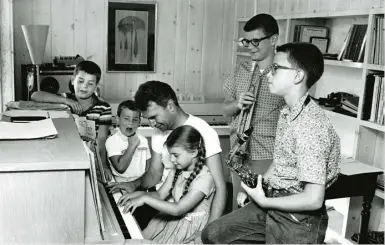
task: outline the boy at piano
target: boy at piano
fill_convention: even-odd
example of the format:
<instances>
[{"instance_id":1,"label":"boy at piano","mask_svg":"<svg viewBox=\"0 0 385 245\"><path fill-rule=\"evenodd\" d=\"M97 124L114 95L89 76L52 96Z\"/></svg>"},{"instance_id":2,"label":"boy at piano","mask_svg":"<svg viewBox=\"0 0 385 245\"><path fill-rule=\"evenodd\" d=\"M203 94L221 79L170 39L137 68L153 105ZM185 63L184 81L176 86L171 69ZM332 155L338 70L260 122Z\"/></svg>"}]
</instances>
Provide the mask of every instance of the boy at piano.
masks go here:
<instances>
[{"instance_id":1,"label":"boy at piano","mask_svg":"<svg viewBox=\"0 0 385 245\"><path fill-rule=\"evenodd\" d=\"M129 182L135 180L143 175L146 169L147 163L151 157L148 141L145 137L136 132L140 122L140 112L136 106L134 101L130 100L127 100L120 103L117 110L117 115L116 119L118 126L116 133L109 137L106 142L106 148L108 157L112 172L116 182Z\"/></svg>"},{"instance_id":2,"label":"boy at piano","mask_svg":"<svg viewBox=\"0 0 385 245\"><path fill-rule=\"evenodd\" d=\"M101 69L97 64L91 61L81 61L75 68L71 83L72 83L74 92L59 94L54 94L43 91L37 91L32 94L31 98L33 101L55 103L68 105L73 113L79 116L95 122L96 141L97 141L99 147L99 151L107 180L110 180L112 176L107 163L105 144L107 138L112 117L111 112L111 108L109 104L101 99L96 94L97 89L101 76Z\"/></svg>"},{"instance_id":3,"label":"boy at piano","mask_svg":"<svg viewBox=\"0 0 385 245\"><path fill-rule=\"evenodd\" d=\"M205 148L203 137L193 126L185 125L174 129L167 138L165 144L170 154L170 160L176 167L169 172L166 180L157 192L148 192L138 191L126 194L119 200L118 205L124 206L124 212L132 211L133 213L136 208L146 204L161 212L153 218L143 232L144 238L151 240L157 243L182 243L194 233L202 230L208 221L212 202L215 190L214 180L205 163ZM173 198L174 202L165 201L170 196Z\"/></svg>"}]
</instances>

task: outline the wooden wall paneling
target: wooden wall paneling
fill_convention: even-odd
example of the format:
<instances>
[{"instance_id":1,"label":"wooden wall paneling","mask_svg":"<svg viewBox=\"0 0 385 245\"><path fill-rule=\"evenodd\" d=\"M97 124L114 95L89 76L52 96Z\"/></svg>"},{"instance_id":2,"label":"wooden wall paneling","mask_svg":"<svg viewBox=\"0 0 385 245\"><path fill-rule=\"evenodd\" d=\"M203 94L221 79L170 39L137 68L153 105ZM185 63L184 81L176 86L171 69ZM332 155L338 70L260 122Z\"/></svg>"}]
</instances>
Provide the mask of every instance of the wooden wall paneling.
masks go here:
<instances>
[{"instance_id":1,"label":"wooden wall paneling","mask_svg":"<svg viewBox=\"0 0 385 245\"><path fill-rule=\"evenodd\" d=\"M141 74L135 73L125 73L123 83L124 81L124 87L122 87L122 89L124 88L124 95L122 99L122 100L133 99L133 95L137 90L137 83L138 77L142 76Z\"/></svg>"},{"instance_id":2,"label":"wooden wall paneling","mask_svg":"<svg viewBox=\"0 0 385 245\"><path fill-rule=\"evenodd\" d=\"M354 10L357 9L362 9L362 0L350 0L350 9Z\"/></svg>"},{"instance_id":3,"label":"wooden wall paneling","mask_svg":"<svg viewBox=\"0 0 385 245\"><path fill-rule=\"evenodd\" d=\"M108 5L108 0L87 0L87 6L89 6L85 9L86 19L86 34L87 32L86 41L86 51L87 51L85 59L90 60L94 62L99 65L102 71L102 76L98 86L101 88L102 95L104 96L105 90L110 87L108 76L106 72L106 68L107 36L107 13L106 9ZM124 79L117 81L113 81L113 86L120 86L124 89ZM121 88L116 95L117 96L125 97L124 96L125 91Z\"/></svg>"},{"instance_id":4,"label":"wooden wall paneling","mask_svg":"<svg viewBox=\"0 0 385 245\"><path fill-rule=\"evenodd\" d=\"M177 2L174 0L163 0L158 2L158 19L157 28L158 26L157 35L157 41L156 45L157 49L157 57L156 72L158 79L169 84L174 88L173 74L174 62L175 54L174 56L175 48L176 24L176 20Z\"/></svg>"},{"instance_id":5,"label":"wooden wall paneling","mask_svg":"<svg viewBox=\"0 0 385 245\"><path fill-rule=\"evenodd\" d=\"M32 24L37 25L50 25L51 21L51 1L41 0L34 0L32 3L33 19ZM44 60L43 61L47 63L51 63L53 62L52 51L52 44L51 37L52 39L52 34L51 25L48 34L47 39L44 56Z\"/></svg>"},{"instance_id":6,"label":"wooden wall paneling","mask_svg":"<svg viewBox=\"0 0 385 245\"><path fill-rule=\"evenodd\" d=\"M380 7L384 7L385 5L385 0L380 0Z\"/></svg>"},{"instance_id":7,"label":"wooden wall paneling","mask_svg":"<svg viewBox=\"0 0 385 245\"><path fill-rule=\"evenodd\" d=\"M174 65L173 69L174 73L173 72L174 87L176 92L186 92L186 58L187 42L189 10L189 1L183 0L177 0L176 22L175 45L175 52Z\"/></svg>"},{"instance_id":8,"label":"wooden wall paneling","mask_svg":"<svg viewBox=\"0 0 385 245\"><path fill-rule=\"evenodd\" d=\"M256 5L256 12L254 13L269 13L270 11L270 1L268 0L257 0Z\"/></svg>"},{"instance_id":9,"label":"wooden wall paneling","mask_svg":"<svg viewBox=\"0 0 385 245\"><path fill-rule=\"evenodd\" d=\"M5 110L5 104L10 101L14 100L14 58L13 35L13 12L8 9L12 9L13 3L11 0L0 1L0 65L0 113Z\"/></svg>"},{"instance_id":10,"label":"wooden wall paneling","mask_svg":"<svg viewBox=\"0 0 385 245\"><path fill-rule=\"evenodd\" d=\"M314 13L319 12L319 0L309 0L309 13Z\"/></svg>"},{"instance_id":11,"label":"wooden wall paneling","mask_svg":"<svg viewBox=\"0 0 385 245\"><path fill-rule=\"evenodd\" d=\"M280 15L287 14L285 11L286 6L287 2L285 1L279 0L278 3L277 14Z\"/></svg>"},{"instance_id":12,"label":"wooden wall paneling","mask_svg":"<svg viewBox=\"0 0 385 245\"><path fill-rule=\"evenodd\" d=\"M300 13L309 13L309 0L298 0L298 7L297 12Z\"/></svg>"},{"instance_id":13,"label":"wooden wall paneling","mask_svg":"<svg viewBox=\"0 0 385 245\"><path fill-rule=\"evenodd\" d=\"M32 24L32 15L33 17L32 8L32 1L28 0L20 0L18 1L13 1L13 26L14 58L14 66L15 74L14 78L15 84L15 97L17 98L21 98L21 92L19 88L26 85L26 81L21 81L21 64L28 64L32 63L24 35L22 31L21 25L26 24Z\"/></svg>"},{"instance_id":14,"label":"wooden wall paneling","mask_svg":"<svg viewBox=\"0 0 385 245\"><path fill-rule=\"evenodd\" d=\"M87 49L87 10L88 2L85 0L75 0L74 5L74 24L73 22L74 28L74 52L73 56L78 54L84 58L85 60L88 56ZM102 70L102 77L104 77L105 70Z\"/></svg>"},{"instance_id":15,"label":"wooden wall paneling","mask_svg":"<svg viewBox=\"0 0 385 245\"><path fill-rule=\"evenodd\" d=\"M246 0L245 5L246 5L245 14L246 17L250 17L255 15L256 14L257 6L257 2L260 0Z\"/></svg>"},{"instance_id":16,"label":"wooden wall paneling","mask_svg":"<svg viewBox=\"0 0 385 245\"><path fill-rule=\"evenodd\" d=\"M277 20L279 31L278 41L277 45L282 45L286 43L286 31L287 25L287 21L286 19L284 20Z\"/></svg>"},{"instance_id":17,"label":"wooden wall paneling","mask_svg":"<svg viewBox=\"0 0 385 245\"><path fill-rule=\"evenodd\" d=\"M328 12L333 10L333 4L334 0L319 0L319 11L323 13Z\"/></svg>"},{"instance_id":18,"label":"wooden wall paneling","mask_svg":"<svg viewBox=\"0 0 385 245\"><path fill-rule=\"evenodd\" d=\"M280 0L271 0L270 3L269 9L269 13L274 16L277 15L278 11L278 6L280 1L281 2Z\"/></svg>"},{"instance_id":19,"label":"wooden wall paneling","mask_svg":"<svg viewBox=\"0 0 385 245\"><path fill-rule=\"evenodd\" d=\"M235 18L235 0L225 0L224 7L224 23L222 27L222 42L221 44L222 48L221 52L222 56L221 60L221 64L220 81L218 91L218 98L224 97L222 90L225 79L231 74L234 68L235 64L233 61L233 57L235 57L233 50L233 46L238 44L234 38L235 24L236 23Z\"/></svg>"},{"instance_id":20,"label":"wooden wall paneling","mask_svg":"<svg viewBox=\"0 0 385 245\"><path fill-rule=\"evenodd\" d=\"M236 4L235 8L236 12L235 11L236 15L236 19L240 18L247 17L246 14L246 10L247 6L246 4L246 0L235 0L235 4Z\"/></svg>"},{"instance_id":21,"label":"wooden wall paneling","mask_svg":"<svg viewBox=\"0 0 385 245\"><path fill-rule=\"evenodd\" d=\"M106 99L111 99L120 101L123 97L124 94L125 96L125 73L107 73L105 76L104 87L105 85L103 97Z\"/></svg>"},{"instance_id":22,"label":"wooden wall paneling","mask_svg":"<svg viewBox=\"0 0 385 245\"><path fill-rule=\"evenodd\" d=\"M346 0L337 0L339 1L335 1L335 10L338 11L345 11L349 9L350 9L350 1Z\"/></svg>"},{"instance_id":23,"label":"wooden wall paneling","mask_svg":"<svg viewBox=\"0 0 385 245\"><path fill-rule=\"evenodd\" d=\"M286 3L285 8L286 14L292 14L297 13L298 3L298 1L296 0L286 0L285 3Z\"/></svg>"},{"instance_id":24,"label":"wooden wall paneling","mask_svg":"<svg viewBox=\"0 0 385 245\"><path fill-rule=\"evenodd\" d=\"M210 0L205 2L205 8L204 29L202 51L201 85L200 86L207 97L212 98L216 98L218 94L218 91L221 86L220 77L221 63L222 57L221 53L222 49L221 44L223 39L222 34L222 27L224 24L225 17L224 14L224 5L225 1L221 0Z\"/></svg>"},{"instance_id":25,"label":"wooden wall paneling","mask_svg":"<svg viewBox=\"0 0 385 245\"><path fill-rule=\"evenodd\" d=\"M370 8L377 8L381 6L381 0L366 0L365 2L365 6L368 6Z\"/></svg>"},{"instance_id":26,"label":"wooden wall paneling","mask_svg":"<svg viewBox=\"0 0 385 245\"><path fill-rule=\"evenodd\" d=\"M189 17L187 41L186 81L186 91L193 93L199 93L203 92L200 87L201 82L201 73L202 51L203 25L205 16L204 1L202 0L189 0Z\"/></svg>"},{"instance_id":27,"label":"wooden wall paneling","mask_svg":"<svg viewBox=\"0 0 385 245\"><path fill-rule=\"evenodd\" d=\"M74 14L74 0L56 0L51 2L52 16L51 20L52 42L52 57L57 56L63 55L67 56L74 55L74 30L73 26ZM91 8L98 2L94 1L96 2L88 7Z\"/></svg>"}]
</instances>

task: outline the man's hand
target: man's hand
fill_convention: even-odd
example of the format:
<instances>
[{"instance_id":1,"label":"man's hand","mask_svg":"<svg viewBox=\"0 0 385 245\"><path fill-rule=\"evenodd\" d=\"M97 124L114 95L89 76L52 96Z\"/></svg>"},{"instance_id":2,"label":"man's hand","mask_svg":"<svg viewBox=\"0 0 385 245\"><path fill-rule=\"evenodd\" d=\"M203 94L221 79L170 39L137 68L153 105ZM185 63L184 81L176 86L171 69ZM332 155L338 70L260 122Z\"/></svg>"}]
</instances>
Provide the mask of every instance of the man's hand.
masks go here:
<instances>
[{"instance_id":1,"label":"man's hand","mask_svg":"<svg viewBox=\"0 0 385 245\"><path fill-rule=\"evenodd\" d=\"M72 112L78 115L80 115L83 110L81 106L78 102L71 99L66 98L68 99L65 100L65 104L69 106L72 110Z\"/></svg>"},{"instance_id":2,"label":"man's hand","mask_svg":"<svg viewBox=\"0 0 385 245\"><path fill-rule=\"evenodd\" d=\"M112 180L113 176L111 171L110 168L108 168L104 167L104 174L107 182L110 182Z\"/></svg>"},{"instance_id":3,"label":"man's hand","mask_svg":"<svg viewBox=\"0 0 385 245\"><path fill-rule=\"evenodd\" d=\"M129 137L128 138L128 147L136 146L135 147L135 148L139 146L140 142L140 140L137 134L135 132L135 134Z\"/></svg>"},{"instance_id":4,"label":"man's hand","mask_svg":"<svg viewBox=\"0 0 385 245\"><path fill-rule=\"evenodd\" d=\"M202 240L201 239L201 232L203 231L198 231L194 233L183 241L184 244L189 243L191 243L193 241L194 244L203 244Z\"/></svg>"},{"instance_id":5,"label":"man's hand","mask_svg":"<svg viewBox=\"0 0 385 245\"><path fill-rule=\"evenodd\" d=\"M252 199L255 202L260 206L263 208L265 207L265 202L267 199L267 198L264 191L262 187L262 175L258 175L258 182L256 187L255 188L251 188L246 185L245 183L241 182L241 186Z\"/></svg>"},{"instance_id":6,"label":"man's hand","mask_svg":"<svg viewBox=\"0 0 385 245\"><path fill-rule=\"evenodd\" d=\"M244 207L246 203L245 202L248 196L247 195L245 192L238 192L237 197L237 203L240 207Z\"/></svg>"},{"instance_id":7,"label":"man's hand","mask_svg":"<svg viewBox=\"0 0 385 245\"><path fill-rule=\"evenodd\" d=\"M250 92L244 92L242 93L241 93L238 101L237 106L240 110L246 109L251 105L254 103L255 99L254 94Z\"/></svg>"},{"instance_id":8,"label":"man's hand","mask_svg":"<svg viewBox=\"0 0 385 245\"><path fill-rule=\"evenodd\" d=\"M118 182L107 183L107 187L110 188L110 193L115 193L121 190L123 190L129 193L134 191L136 189L134 183L130 182L122 182L116 183Z\"/></svg>"}]
</instances>

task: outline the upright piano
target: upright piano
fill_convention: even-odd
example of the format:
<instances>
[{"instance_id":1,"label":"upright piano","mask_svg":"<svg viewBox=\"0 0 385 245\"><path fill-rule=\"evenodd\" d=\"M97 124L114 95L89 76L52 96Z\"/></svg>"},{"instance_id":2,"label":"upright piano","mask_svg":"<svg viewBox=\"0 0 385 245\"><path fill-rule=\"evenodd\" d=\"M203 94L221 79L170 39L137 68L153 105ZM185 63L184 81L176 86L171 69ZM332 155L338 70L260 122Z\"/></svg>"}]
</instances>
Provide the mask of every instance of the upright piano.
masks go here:
<instances>
[{"instance_id":1,"label":"upright piano","mask_svg":"<svg viewBox=\"0 0 385 245\"><path fill-rule=\"evenodd\" d=\"M59 135L55 139L14 140L0 141L0 244L79 244L83 243L92 244L96 243L119 244L124 244L126 239L133 238L141 238L140 230L133 217L125 229L121 221L125 219L120 216L113 196L109 196L103 185L99 184L99 189L104 225L104 230L100 231L96 216L95 207L89 176L90 162L84 148L73 119L68 118L64 119L52 119Z\"/></svg>"}]
</instances>

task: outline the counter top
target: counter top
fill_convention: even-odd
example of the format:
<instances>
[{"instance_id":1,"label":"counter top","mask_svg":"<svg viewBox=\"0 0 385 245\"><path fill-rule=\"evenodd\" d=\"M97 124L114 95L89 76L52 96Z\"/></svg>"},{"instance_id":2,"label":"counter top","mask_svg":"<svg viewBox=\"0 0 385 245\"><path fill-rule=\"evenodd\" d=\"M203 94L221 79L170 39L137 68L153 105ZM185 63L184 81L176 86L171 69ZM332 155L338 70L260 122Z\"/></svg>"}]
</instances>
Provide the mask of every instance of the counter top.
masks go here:
<instances>
[{"instance_id":1,"label":"counter top","mask_svg":"<svg viewBox=\"0 0 385 245\"><path fill-rule=\"evenodd\" d=\"M90 165L88 156L85 151L74 121L70 118L64 119L53 119L54 124L58 132L57 138L51 139L21 140L0 140L0 172L34 171L47 170L59 170L82 169L88 169Z\"/></svg>"}]
</instances>

